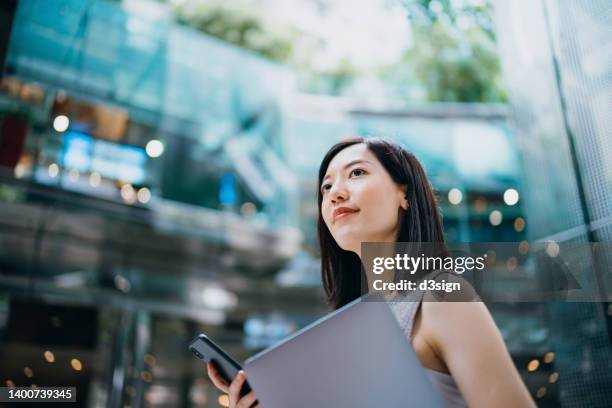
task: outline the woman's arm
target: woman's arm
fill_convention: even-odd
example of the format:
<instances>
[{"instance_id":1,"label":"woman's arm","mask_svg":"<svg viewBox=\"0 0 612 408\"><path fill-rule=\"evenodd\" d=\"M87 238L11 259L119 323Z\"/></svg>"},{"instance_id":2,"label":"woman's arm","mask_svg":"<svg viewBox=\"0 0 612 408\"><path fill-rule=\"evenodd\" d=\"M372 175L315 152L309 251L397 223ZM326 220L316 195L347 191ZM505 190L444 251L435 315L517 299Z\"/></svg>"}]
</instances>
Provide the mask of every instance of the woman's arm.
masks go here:
<instances>
[{"instance_id":1,"label":"woman's arm","mask_svg":"<svg viewBox=\"0 0 612 408\"><path fill-rule=\"evenodd\" d=\"M425 337L435 353L439 355L448 368L468 405L473 408L504 407L536 407L517 371L505 346L503 339L488 310L483 302L423 302L422 307L423 328Z\"/></svg>"}]
</instances>

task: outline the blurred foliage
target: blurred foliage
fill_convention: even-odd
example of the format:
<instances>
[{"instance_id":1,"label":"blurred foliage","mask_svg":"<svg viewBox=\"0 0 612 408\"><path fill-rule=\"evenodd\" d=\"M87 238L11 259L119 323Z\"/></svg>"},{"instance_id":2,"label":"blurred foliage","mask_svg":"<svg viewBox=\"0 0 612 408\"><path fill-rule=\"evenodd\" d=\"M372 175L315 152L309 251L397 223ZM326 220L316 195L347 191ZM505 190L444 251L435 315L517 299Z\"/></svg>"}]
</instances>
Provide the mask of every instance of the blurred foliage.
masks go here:
<instances>
[{"instance_id":1,"label":"blurred foliage","mask_svg":"<svg viewBox=\"0 0 612 408\"><path fill-rule=\"evenodd\" d=\"M402 60L390 66L381 67L375 74L391 88L396 96L410 102L417 100L448 102L505 102L507 98L503 87L492 22L492 7L489 0L401 0L413 31L413 46L405 52ZM340 95L351 86L353 80L365 74L354 67L350 60L342 59L335 67L320 71L311 66L309 58L295 56L299 42L305 40L305 35L292 28L279 26L265 19L260 10L217 0L198 1L185 0L173 2L178 23L190 26L207 34L254 52L266 58L282 63L290 64L302 72L306 86L303 90Z\"/></svg>"},{"instance_id":2,"label":"blurred foliage","mask_svg":"<svg viewBox=\"0 0 612 408\"><path fill-rule=\"evenodd\" d=\"M315 70L306 65L301 65L299 70L300 78L300 89L304 92L308 93L334 95L342 95L360 73L358 69L346 58L342 58L336 66L332 68L321 70Z\"/></svg>"},{"instance_id":3,"label":"blurred foliage","mask_svg":"<svg viewBox=\"0 0 612 408\"><path fill-rule=\"evenodd\" d=\"M404 4L413 28L414 46L405 53L403 60L400 64L412 70L415 80L419 81L425 89L426 99L430 101L455 102L505 102L507 98L503 85L491 17L492 7L488 1L465 0L460 2L445 0L405 0Z\"/></svg>"},{"instance_id":4,"label":"blurred foliage","mask_svg":"<svg viewBox=\"0 0 612 408\"><path fill-rule=\"evenodd\" d=\"M254 11L242 8L232 8L225 2L218 1L196 2L185 1L176 5L175 10L177 23L190 26L195 29L245 49L250 50L266 58L283 63L287 62L292 54L292 39L296 34L287 28L272 30L270 24L264 22L262 18Z\"/></svg>"},{"instance_id":5,"label":"blurred foliage","mask_svg":"<svg viewBox=\"0 0 612 408\"><path fill-rule=\"evenodd\" d=\"M349 85L358 73L358 71L351 63L347 58L343 58L335 68L327 72L321 73L330 80L331 86L331 90L332 94L336 95L341 94L344 89Z\"/></svg>"},{"instance_id":6,"label":"blurred foliage","mask_svg":"<svg viewBox=\"0 0 612 408\"><path fill-rule=\"evenodd\" d=\"M25 194L23 190L12 186L4 185L0 185L0 202L21 202L25 200Z\"/></svg>"},{"instance_id":7,"label":"blurred foliage","mask_svg":"<svg viewBox=\"0 0 612 408\"><path fill-rule=\"evenodd\" d=\"M492 19L492 7L491 0L401 0L407 11L407 15L413 25L422 27L431 25L436 22L440 22L457 27L476 27L486 35L489 39L494 40L495 38Z\"/></svg>"},{"instance_id":8,"label":"blurred foliage","mask_svg":"<svg viewBox=\"0 0 612 408\"><path fill-rule=\"evenodd\" d=\"M240 47L254 52L274 61L291 65L302 73L308 85L305 90L338 95L348 86L354 77L358 74L358 70L345 58L340 61L337 66L322 71L314 69L309 58L309 53L298 56L294 55L295 48L293 44L306 41L304 34L290 28L276 26L267 20L256 10L250 9L244 6L237 7L222 1L213 1L195 2L187 0L177 4L174 9L178 23L189 26L195 29Z\"/></svg>"},{"instance_id":9,"label":"blurred foliage","mask_svg":"<svg viewBox=\"0 0 612 408\"><path fill-rule=\"evenodd\" d=\"M433 101L458 102L502 102L507 99L503 87L498 58L493 44L483 38L483 34L476 29L465 34L469 41L455 37L441 23L435 22L431 27L415 29L415 41L419 44L405 53L404 62L413 68L416 79L425 87L428 100Z\"/></svg>"}]
</instances>

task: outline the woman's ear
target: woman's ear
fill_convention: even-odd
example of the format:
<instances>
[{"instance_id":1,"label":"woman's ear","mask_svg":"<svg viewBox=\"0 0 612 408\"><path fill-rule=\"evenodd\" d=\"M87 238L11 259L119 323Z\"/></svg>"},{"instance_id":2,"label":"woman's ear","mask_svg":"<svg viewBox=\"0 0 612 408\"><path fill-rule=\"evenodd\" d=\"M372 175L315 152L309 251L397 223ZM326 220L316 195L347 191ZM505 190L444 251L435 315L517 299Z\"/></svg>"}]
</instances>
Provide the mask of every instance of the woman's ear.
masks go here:
<instances>
[{"instance_id":1,"label":"woman's ear","mask_svg":"<svg viewBox=\"0 0 612 408\"><path fill-rule=\"evenodd\" d=\"M397 194L398 194L397 198L399 199L400 206L403 210L407 210L409 206L409 203L407 197L407 186L405 185L398 185Z\"/></svg>"},{"instance_id":2,"label":"woman's ear","mask_svg":"<svg viewBox=\"0 0 612 408\"><path fill-rule=\"evenodd\" d=\"M404 211L408 209L409 206L410 208L410 203L408 203L408 186L404 184L403 184L399 186L400 188L400 192L399 190L400 196L400 205Z\"/></svg>"}]
</instances>

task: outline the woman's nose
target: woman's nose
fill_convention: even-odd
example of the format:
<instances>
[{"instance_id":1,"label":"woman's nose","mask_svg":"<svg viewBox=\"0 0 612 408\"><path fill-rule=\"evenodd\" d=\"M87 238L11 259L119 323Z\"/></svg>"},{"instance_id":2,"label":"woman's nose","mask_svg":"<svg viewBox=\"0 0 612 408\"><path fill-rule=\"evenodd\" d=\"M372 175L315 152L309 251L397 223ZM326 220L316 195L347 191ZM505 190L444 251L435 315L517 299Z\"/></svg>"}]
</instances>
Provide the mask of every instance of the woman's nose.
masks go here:
<instances>
[{"instance_id":1,"label":"woman's nose","mask_svg":"<svg viewBox=\"0 0 612 408\"><path fill-rule=\"evenodd\" d=\"M332 203L336 203L338 202L345 201L348 197L348 191L342 186L332 186L332 187L330 191L330 198Z\"/></svg>"}]
</instances>

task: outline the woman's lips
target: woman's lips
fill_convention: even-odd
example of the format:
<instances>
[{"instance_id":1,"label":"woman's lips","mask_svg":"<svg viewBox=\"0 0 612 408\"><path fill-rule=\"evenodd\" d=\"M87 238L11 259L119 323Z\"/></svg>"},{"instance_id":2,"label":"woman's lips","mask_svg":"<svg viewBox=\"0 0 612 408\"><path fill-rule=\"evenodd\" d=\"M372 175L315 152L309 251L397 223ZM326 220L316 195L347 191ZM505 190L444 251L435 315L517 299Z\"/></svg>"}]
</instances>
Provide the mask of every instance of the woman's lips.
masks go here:
<instances>
[{"instance_id":1,"label":"woman's lips","mask_svg":"<svg viewBox=\"0 0 612 408\"><path fill-rule=\"evenodd\" d=\"M348 211L344 211L337 213L339 214L334 215L334 222L335 222L340 219L344 218L347 216L357 213L360 210L352 210Z\"/></svg>"}]
</instances>

